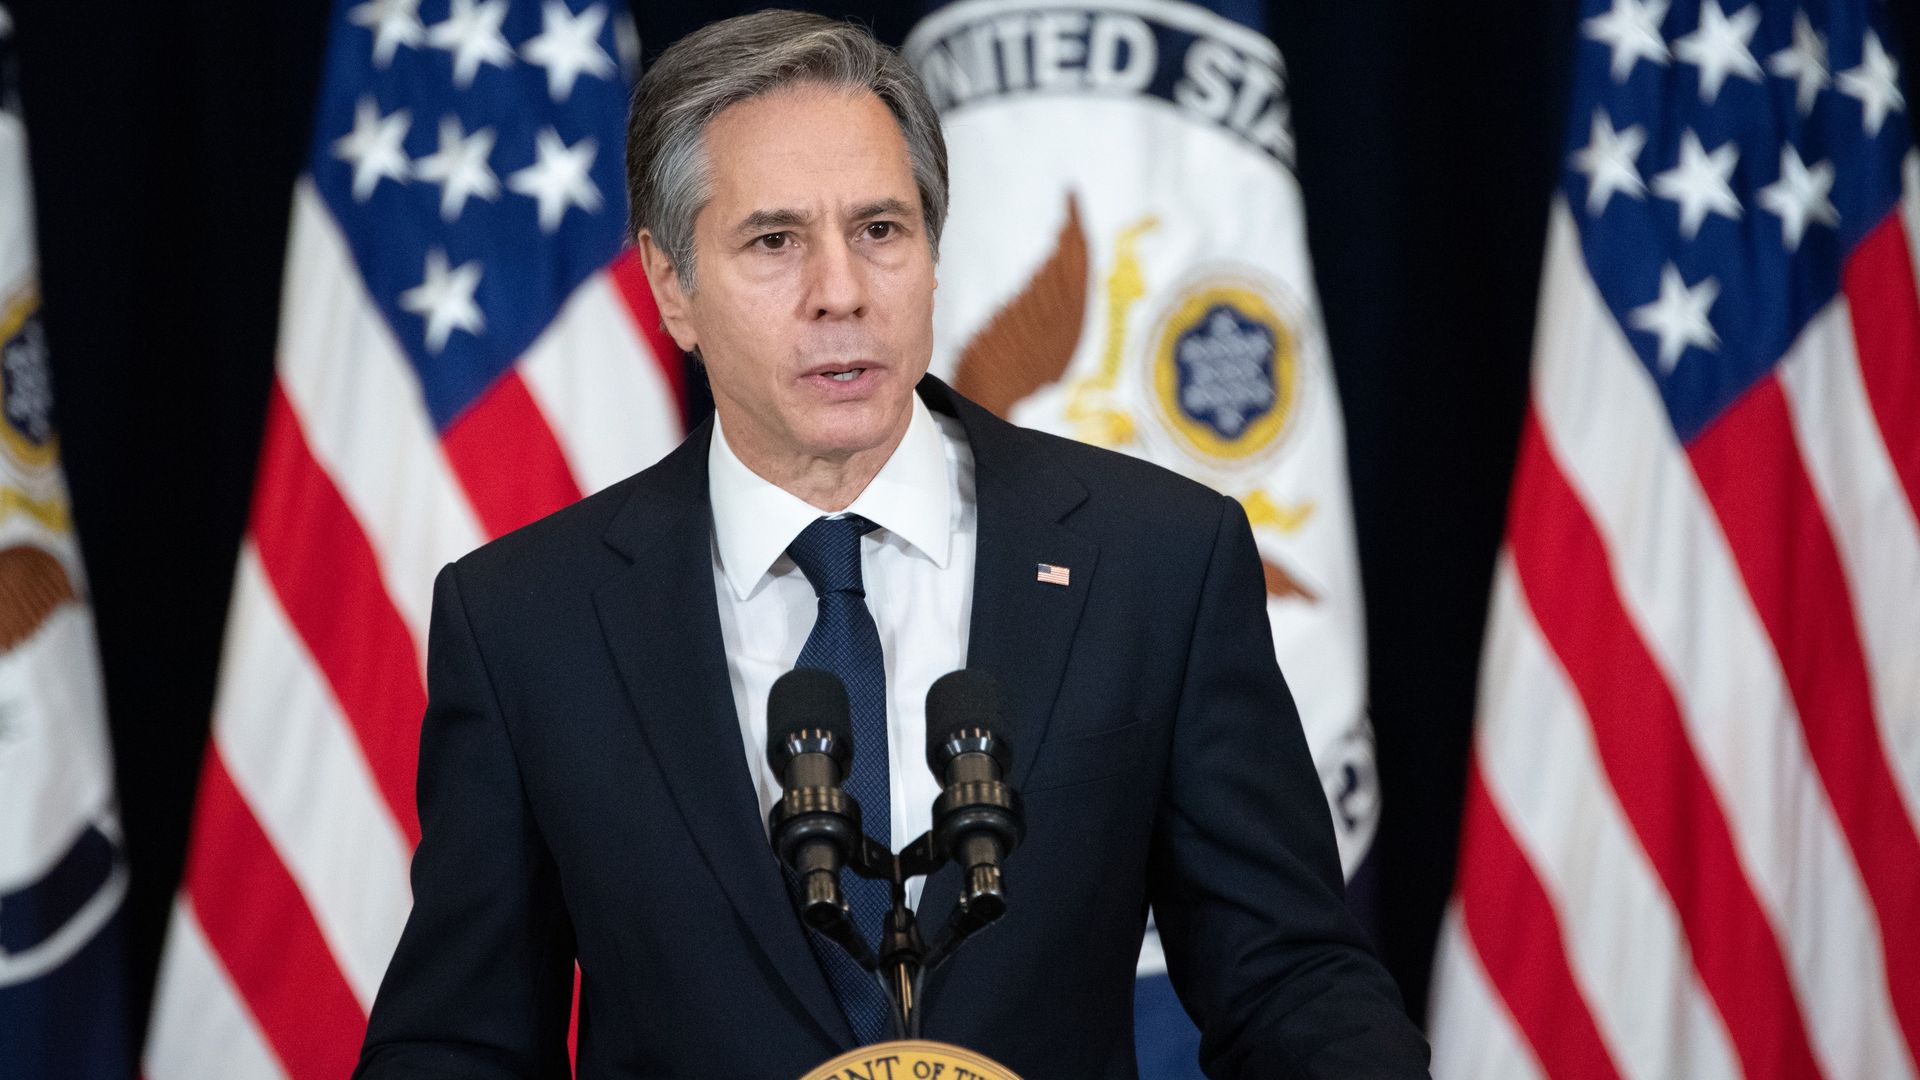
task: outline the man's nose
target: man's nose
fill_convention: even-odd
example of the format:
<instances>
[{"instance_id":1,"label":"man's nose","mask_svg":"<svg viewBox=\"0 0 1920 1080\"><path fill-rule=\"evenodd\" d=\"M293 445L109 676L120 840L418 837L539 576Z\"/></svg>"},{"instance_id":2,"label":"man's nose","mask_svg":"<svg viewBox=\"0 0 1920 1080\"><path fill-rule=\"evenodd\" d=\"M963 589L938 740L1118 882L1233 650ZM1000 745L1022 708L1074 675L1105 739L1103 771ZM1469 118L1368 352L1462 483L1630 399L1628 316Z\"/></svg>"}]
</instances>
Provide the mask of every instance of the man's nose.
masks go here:
<instances>
[{"instance_id":1,"label":"man's nose","mask_svg":"<svg viewBox=\"0 0 1920 1080\"><path fill-rule=\"evenodd\" d=\"M843 239L816 245L810 267L812 274L810 304L814 318L835 318L864 315L866 302L866 284L863 267L849 243Z\"/></svg>"}]
</instances>

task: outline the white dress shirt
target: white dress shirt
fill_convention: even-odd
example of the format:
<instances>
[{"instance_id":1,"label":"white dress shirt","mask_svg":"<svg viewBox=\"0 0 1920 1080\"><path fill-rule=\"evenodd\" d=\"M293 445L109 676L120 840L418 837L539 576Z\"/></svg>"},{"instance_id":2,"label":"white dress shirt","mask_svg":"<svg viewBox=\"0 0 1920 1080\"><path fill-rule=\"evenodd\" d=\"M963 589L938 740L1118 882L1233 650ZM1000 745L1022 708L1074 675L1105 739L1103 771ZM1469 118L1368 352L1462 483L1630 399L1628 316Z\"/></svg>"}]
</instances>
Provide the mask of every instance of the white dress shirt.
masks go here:
<instances>
[{"instance_id":1,"label":"white dress shirt","mask_svg":"<svg viewBox=\"0 0 1920 1080\"><path fill-rule=\"evenodd\" d=\"M915 395L908 429L886 464L846 510L880 526L861 539L861 564L867 604L878 631L885 667L892 840L896 852L928 829L939 784L925 763L925 695L933 681L965 663L975 561L977 522L973 458L958 420L932 414ZM730 448L716 414L708 461L714 529L713 566L719 617L743 745L759 801L762 825L782 790L766 759L768 693L775 679L792 669L817 617L817 595L785 550L813 520L828 515L747 469ZM909 902L917 907L922 880L909 885ZM856 745L856 755L876 753L875 747Z\"/></svg>"}]
</instances>

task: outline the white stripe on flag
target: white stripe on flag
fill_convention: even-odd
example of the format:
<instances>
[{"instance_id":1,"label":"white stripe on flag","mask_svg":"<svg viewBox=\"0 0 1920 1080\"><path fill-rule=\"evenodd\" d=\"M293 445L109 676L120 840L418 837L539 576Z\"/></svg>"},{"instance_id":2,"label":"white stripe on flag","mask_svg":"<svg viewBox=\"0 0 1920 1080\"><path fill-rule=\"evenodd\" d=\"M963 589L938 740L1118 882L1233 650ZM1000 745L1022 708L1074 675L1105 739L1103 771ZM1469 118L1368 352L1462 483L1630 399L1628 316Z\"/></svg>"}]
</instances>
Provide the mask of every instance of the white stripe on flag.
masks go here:
<instances>
[{"instance_id":1,"label":"white stripe on flag","mask_svg":"<svg viewBox=\"0 0 1920 1080\"><path fill-rule=\"evenodd\" d=\"M1583 260L1567 203L1557 198L1552 213L1533 393L1545 433L1605 540L1618 588L1674 693L1696 752L1726 811L1746 875L1780 935L1816 1053L1835 1076L1908 1077L1913 1073L1891 1011L1877 919L1811 759L1778 662L1729 550L1648 374L1597 293Z\"/></svg>"},{"instance_id":2,"label":"white stripe on flag","mask_svg":"<svg viewBox=\"0 0 1920 1080\"><path fill-rule=\"evenodd\" d=\"M370 1006L412 904L407 876L410 848L377 788L355 738L267 582L250 541L242 549L235 580L235 593L213 733L236 785L300 889L342 973L364 1009Z\"/></svg>"},{"instance_id":3,"label":"white stripe on flag","mask_svg":"<svg viewBox=\"0 0 1920 1080\"><path fill-rule=\"evenodd\" d=\"M1920 821L1920 723L1920 665L1913 662L1920 639L1920 533L1869 402L1858 361L1849 307L1841 300L1812 320L1779 367L1797 440L1846 571L1865 652L1881 735L1910 816Z\"/></svg>"},{"instance_id":4,"label":"white stripe on flag","mask_svg":"<svg viewBox=\"0 0 1920 1080\"><path fill-rule=\"evenodd\" d=\"M673 388L667 383L608 272L603 268L584 281L518 364L523 381L553 430L583 495L592 493L652 464L681 441L683 422Z\"/></svg>"},{"instance_id":5,"label":"white stripe on flag","mask_svg":"<svg viewBox=\"0 0 1920 1080\"><path fill-rule=\"evenodd\" d=\"M279 376L300 419L311 452L334 481L375 550L386 590L412 632L422 672L433 581L441 567L478 546L485 537L453 474L426 413L418 381L366 291L340 229L307 177L295 184L292 236L281 318Z\"/></svg>"},{"instance_id":6,"label":"white stripe on flag","mask_svg":"<svg viewBox=\"0 0 1920 1080\"><path fill-rule=\"evenodd\" d=\"M1456 899L1447 909L1441 928L1431 998L1433 1006L1428 1023L1433 1045L1432 1075L1438 1080L1545 1080L1540 1065L1515 1028L1512 1018L1489 984L1484 970L1467 937Z\"/></svg>"},{"instance_id":7,"label":"white stripe on flag","mask_svg":"<svg viewBox=\"0 0 1920 1080\"><path fill-rule=\"evenodd\" d=\"M155 990L155 1005L143 1058L144 1080L287 1080L286 1074L240 1000L237 991L214 956L183 890L175 899L165 941L165 950Z\"/></svg>"},{"instance_id":8,"label":"white stripe on flag","mask_svg":"<svg viewBox=\"0 0 1920 1080\"><path fill-rule=\"evenodd\" d=\"M1909 150L1902 164L1903 186L1899 209L1904 229L1908 240L1909 254L1914 266L1916 282L1920 284L1920 149Z\"/></svg>"},{"instance_id":9,"label":"white stripe on flag","mask_svg":"<svg viewBox=\"0 0 1920 1080\"><path fill-rule=\"evenodd\" d=\"M1489 791L1545 889L1559 919L1570 966L1605 1042L1629 1076L1737 1076L1738 1065L1725 1029L1694 973L1680 920L1605 777L1585 711L1548 648L1522 593L1512 557L1503 551L1496 568L1474 744Z\"/></svg>"}]
</instances>

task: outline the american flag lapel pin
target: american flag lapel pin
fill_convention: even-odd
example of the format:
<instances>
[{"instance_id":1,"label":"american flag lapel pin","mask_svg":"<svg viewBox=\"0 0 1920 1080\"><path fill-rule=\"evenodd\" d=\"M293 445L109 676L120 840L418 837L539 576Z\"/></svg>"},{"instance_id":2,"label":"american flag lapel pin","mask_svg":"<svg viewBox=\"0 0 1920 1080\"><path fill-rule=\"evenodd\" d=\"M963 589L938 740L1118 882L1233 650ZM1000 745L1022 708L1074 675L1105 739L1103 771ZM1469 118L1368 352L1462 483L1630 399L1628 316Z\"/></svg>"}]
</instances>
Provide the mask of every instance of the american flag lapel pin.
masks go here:
<instances>
[{"instance_id":1,"label":"american flag lapel pin","mask_svg":"<svg viewBox=\"0 0 1920 1080\"><path fill-rule=\"evenodd\" d=\"M1039 563L1037 567L1037 582L1067 587L1070 583L1070 568L1051 564Z\"/></svg>"}]
</instances>

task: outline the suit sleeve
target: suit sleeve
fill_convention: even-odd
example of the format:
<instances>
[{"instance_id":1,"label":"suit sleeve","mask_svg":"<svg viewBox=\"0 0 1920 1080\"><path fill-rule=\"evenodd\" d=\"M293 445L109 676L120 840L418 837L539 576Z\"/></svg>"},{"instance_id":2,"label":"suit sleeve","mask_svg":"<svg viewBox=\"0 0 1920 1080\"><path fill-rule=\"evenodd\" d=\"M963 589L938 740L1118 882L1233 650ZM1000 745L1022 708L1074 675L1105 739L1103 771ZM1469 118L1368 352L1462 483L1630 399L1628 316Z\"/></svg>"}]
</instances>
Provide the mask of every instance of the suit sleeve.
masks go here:
<instances>
[{"instance_id":1,"label":"suit sleeve","mask_svg":"<svg viewBox=\"0 0 1920 1080\"><path fill-rule=\"evenodd\" d=\"M1202 1030L1201 1065L1213 1078L1410 1078L1427 1076L1427 1046L1406 1013L1396 988L1346 909L1330 815L1292 698L1275 660L1260 563L1249 526L1237 503L1225 499L1188 654L1152 852L1151 897L1174 987Z\"/></svg>"},{"instance_id":2,"label":"suit sleeve","mask_svg":"<svg viewBox=\"0 0 1920 1080\"><path fill-rule=\"evenodd\" d=\"M556 869L535 825L505 723L463 601L457 564L444 568L436 581L428 648L428 702L421 737L417 796L423 835L412 864L413 908L374 1005L355 1080L495 1080L568 1077L566 1030L572 990L573 935L560 895Z\"/></svg>"}]
</instances>

